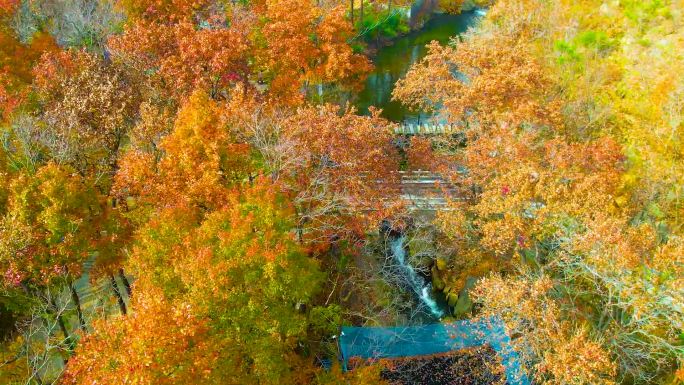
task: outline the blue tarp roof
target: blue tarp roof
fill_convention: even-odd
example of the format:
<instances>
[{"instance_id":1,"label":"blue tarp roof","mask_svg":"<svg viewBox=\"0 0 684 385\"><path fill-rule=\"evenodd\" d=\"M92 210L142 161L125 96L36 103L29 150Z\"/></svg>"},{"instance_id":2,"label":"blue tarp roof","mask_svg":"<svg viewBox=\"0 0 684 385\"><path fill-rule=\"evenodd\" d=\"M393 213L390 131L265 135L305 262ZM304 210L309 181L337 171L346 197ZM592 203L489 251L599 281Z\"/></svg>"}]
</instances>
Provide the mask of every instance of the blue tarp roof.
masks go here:
<instances>
[{"instance_id":1,"label":"blue tarp roof","mask_svg":"<svg viewBox=\"0 0 684 385\"><path fill-rule=\"evenodd\" d=\"M466 320L447 323L400 327L342 327L339 341L345 369L350 359L356 357L364 359L396 358L437 354L485 345L489 345L499 356L504 367L508 385L529 385L530 381L522 368L518 354L511 346L511 340L506 332L504 322L498 317L476 320Z\"/></svg>"}]
</instances>

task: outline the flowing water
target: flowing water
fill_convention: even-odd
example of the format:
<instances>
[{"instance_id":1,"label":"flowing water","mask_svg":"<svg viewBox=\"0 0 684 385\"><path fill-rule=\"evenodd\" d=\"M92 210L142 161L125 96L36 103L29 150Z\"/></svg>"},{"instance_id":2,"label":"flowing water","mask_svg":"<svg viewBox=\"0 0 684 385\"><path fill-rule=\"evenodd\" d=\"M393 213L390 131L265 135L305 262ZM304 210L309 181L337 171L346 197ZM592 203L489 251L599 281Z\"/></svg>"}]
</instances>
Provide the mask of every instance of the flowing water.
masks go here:
<instances>
[{"instance_id":1,"label":"flowing water","mask_svg":"<svg viewBox=\"0 0 684 385\"><path fill-rule=\"evenodd\" d=\"M374 59L375 70L368 77L365 89L356 96L355 105L361 114L367 114L370 105L383 109L382 116L395 122L414 123L426 120L430 116L420 111L412 111L398 102L390 100L396 81L405 76L411 65L423 58L427 54L426 44L434 40L444 44L451 38L462 33L475 24L484 13L482 9L457 15L437 14L420 29L398 39L392 45L380 49ZM417 272L407 259L406 236L401 235L389 237L389 250L401 274L406 288L414 294L423 309L433 318L440 320L449 310L447 305L435 299L430 282Z\"/></svg>"},{"instance_id":2,"label":"flowing water","mask_svg":"<svg viewBox=\"0 0 684 385\"><path fill-rule=\"evenodd\" d=\"M390 251L393 257L402 273L405 283L413 292L419 300L421 305L427 310L432 317L439 319L445 314L443 307L435 299L432 294L432 287L415 269L407 260L407 251L405 246L406 238L405 234L400 236L392 237L389 241Z\"/></svg>"},{"instance_id":3,"label":"flowing water","mask_svg":"<svg viewBox=\"0 0 684 385\"><path fill-rule=\"evenodd\" d=\"M415 123L429 117L425 113L410 110L398 102L391 100L392 94L396 81L405 76L411 65L423 58L427 54L426 44L434 40L443 44L449 41L449 39L462 33L475 24L483 13L482 9L457 15L443 14L436 14L420 29L395 40L394 44L380 49L373 60L375 66L374 70L367 78L365 89L356 95L355 105L361 114L367 114L369 106L373 106L383 109L382 116L392 121L399 122Z\"/></svg>"}]
</instances>

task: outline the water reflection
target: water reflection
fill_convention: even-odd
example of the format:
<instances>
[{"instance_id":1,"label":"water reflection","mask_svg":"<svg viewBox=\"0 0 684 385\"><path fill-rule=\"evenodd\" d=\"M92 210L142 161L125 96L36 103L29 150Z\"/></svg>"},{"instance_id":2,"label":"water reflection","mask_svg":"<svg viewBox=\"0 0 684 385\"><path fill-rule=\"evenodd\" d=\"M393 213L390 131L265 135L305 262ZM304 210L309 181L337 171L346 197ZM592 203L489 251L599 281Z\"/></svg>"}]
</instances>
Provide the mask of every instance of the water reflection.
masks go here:
<instances>
[{"instance_id":1,"label":"water reflection","mask_svg":"<svg viewBox=\"0 0 684 385\"><path fill-rule=\"evenodd\" d=\"M419 111L411 111L399 103L391 100L391 94L396 82L406 74L411 65L421 59L427 52L425 45L434 40L444 44L452 37L462 33L479 19L480 15L475 11L457 15L437 14L421 29L396 40L392 46L382 48L374 59L375 69L368 77L365 89L358 93L354 104L361 114L368 114L368 107L373 106L383 109L382 116L392 121L414 123L427 119L427 115Z\"/></svg>"}]
</instances>

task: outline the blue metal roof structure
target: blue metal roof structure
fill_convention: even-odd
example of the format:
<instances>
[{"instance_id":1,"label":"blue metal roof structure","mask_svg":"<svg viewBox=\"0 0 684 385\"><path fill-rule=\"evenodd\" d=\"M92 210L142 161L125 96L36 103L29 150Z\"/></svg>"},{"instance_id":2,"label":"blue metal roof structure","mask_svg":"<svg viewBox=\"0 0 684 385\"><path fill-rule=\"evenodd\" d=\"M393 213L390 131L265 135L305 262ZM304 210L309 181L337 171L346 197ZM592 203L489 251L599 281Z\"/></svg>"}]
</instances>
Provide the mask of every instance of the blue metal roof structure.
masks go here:
<instances>
[{"instance_id":1,"label":"blue metal roof structure","mask_svg":"<svg viewBox=\"0 0 684 385\"><path fill-rule=\"evenodd\" d=\"M343 360L343 366L346 371L350 358L372 359L387 358L399 358L430 355L457 351L462 349L489 345L498 355L504 368L508 385L531 385L530 381L522 367L519 355L511 346L511 340L506 331L504 323L499 317L492 317L478 320L465 320L447 323L400 327L342 327L339 342Z\"/></svg>"}]
</instances>

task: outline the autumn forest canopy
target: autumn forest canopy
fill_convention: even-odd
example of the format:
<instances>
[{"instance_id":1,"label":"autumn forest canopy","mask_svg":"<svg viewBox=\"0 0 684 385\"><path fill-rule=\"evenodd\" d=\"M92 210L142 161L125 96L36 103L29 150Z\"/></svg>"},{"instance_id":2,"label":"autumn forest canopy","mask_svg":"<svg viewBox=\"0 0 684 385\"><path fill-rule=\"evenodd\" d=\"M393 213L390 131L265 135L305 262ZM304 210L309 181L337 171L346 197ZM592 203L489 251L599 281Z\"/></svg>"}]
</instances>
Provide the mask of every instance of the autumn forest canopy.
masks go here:
<instances>
[{"instance_id":1,"label":"autumn forest canopy","mask_svg":"<svg viewBox=\"0 0 684 385\"><path fill-rule=\"evenodd\" d=\"M500 319L531 383L555 385L684 385L684 0L0 0L0 384L137 385L238 384L518 384L503 374L500 356L489 346L441 355L342 363L339 341L341 326L385 327ZM387 98L416 114L433 133L405 131L417 121L391 121L379 106L363 113L355 107L361 91L372 94L380 79L390 78L375 58L406 36L419 43L400 79L393 79ZM449 23L463 22L465 31L438 41L421 37L437 14Z\"/></svg>"}]
</instances>

